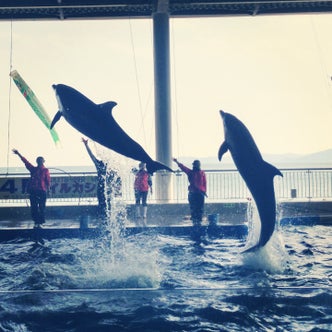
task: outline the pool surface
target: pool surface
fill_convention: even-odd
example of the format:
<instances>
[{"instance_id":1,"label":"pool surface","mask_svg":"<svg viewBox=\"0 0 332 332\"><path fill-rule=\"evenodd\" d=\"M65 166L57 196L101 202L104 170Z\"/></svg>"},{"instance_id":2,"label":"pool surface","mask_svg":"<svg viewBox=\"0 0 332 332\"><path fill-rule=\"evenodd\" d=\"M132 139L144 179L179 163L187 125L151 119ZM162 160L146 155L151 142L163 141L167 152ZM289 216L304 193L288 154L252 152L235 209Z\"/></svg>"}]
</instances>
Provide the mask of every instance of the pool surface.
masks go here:
<instances>
[{"instance_id":1,"label":"pool surface","mask_svg":"<svg viewBox=\"0 0 332 332\"><path fill-rule=\"evenodd\" d=\"M257 253L241 254L247 240L240 238L225 238L206 236L166 235L149 231L123 237L118 230L92 239L59 239L45 240L43 244L23 239L16 239L1 243L0 271L0 331L330 331L332 327L332 292L331 288L332 244L332 228L324 226L294 226L288 225L279 229L265 248Z\"/></svg>"}]
</instances>

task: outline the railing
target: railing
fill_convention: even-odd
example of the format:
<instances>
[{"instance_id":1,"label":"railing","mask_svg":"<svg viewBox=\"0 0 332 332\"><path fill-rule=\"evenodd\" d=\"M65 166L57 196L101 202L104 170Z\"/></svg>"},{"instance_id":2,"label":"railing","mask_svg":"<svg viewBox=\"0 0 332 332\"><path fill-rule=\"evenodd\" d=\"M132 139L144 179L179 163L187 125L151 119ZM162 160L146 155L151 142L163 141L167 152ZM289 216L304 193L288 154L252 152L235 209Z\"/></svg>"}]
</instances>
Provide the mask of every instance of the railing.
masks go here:
<instances>
[{"instance_id":1,"label":"railing","mask_svg":"<svg viewBox=\"0 0 332 332\"><path fill-rule=\"evenodd\" d=\"M275 193L278 200L292 199L303 199L307 200L314 199L332 199L332 168L311 168L309 169L280 169L284 177L276 176L274 179ZM80 173L76 172L64 175L59 173L51 173L53 186L48 199L48 204L96 204L95 190L92 186L96 184L96 172L90 172ZM251 195L244 182L237 170L207 170L208 197L206 202L217 202L235 200L239 201L248 199ZM29 178L29 174L25 174L0 175L0 206L27 204L28 197L25 186ZM170 202L178 203L187 202L187 194L188 180L186 175L180 171L176 171L172 176L172 197ZM130 173L126 176L122 177L122 200L127 203L134 203L134 198L133 185L134 179L134 175ZM148 199L150 203L163 203L156 199L154 195L150 195Z\"/></svg>"},{"instance_id":2,"label":"railing","mask_svg":"<svg viewBox=\"0 0 332 332\"><path fill-rule=\"evenodd\" d=\"M310 169L280 169L284 177L276 176L274 179L275 194L277 199L283 200L288 199L332 199L332 168L312 168ZM237 170L229 170L225 171L215 170L206 171L208 187L208 201L239 200L243 200L252 197L244 181ZM188 181L186 175L182 172L177 174L176 185L177 191L175 197L180 201L187 200L187 191L183 189Z\"/></svg>"}]
</instances>

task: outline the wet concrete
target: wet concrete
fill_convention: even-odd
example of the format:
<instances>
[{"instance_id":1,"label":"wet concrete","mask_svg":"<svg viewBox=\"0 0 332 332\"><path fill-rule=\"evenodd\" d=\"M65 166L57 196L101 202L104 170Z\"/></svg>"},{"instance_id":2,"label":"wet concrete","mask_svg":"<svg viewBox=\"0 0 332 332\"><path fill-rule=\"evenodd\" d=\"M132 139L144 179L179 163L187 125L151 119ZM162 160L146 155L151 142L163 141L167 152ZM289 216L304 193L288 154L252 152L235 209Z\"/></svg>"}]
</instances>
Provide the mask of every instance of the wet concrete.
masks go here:
<instances>
[{"instance_id":1,"label":"wet concrete","mask_svg":"<svg viewBox=\"0 0 332 332\"><path fill-rule=\"evenodd\" d=\"M47 206L46 211L46 223L43 227L50 228L76 228L81 226L83 221L91 227L99 227L99 222L97 219L97 206L93 205L80 205L78 206ZM285 218L306 217L319 217L320 223L332 224L332 201L288 201L277 204L278 220ZM173 203L169 204L150 204L148 207L148 215L147 222L148 226L191 225L189 206L185 203L182 204ZM247 214L248 202L225 202L221 203L205 203L205 215L203 225L209 224L209 217L218 215L218 223L231 225L244 224L247 220ZM0 228L33 228L33 222L30 217L30 208L26 206L18 207L0 207ZM137 225L137 220L135 220L135 205L126 205L127 226L133 226Z\"/></svg>"}]
</instances>

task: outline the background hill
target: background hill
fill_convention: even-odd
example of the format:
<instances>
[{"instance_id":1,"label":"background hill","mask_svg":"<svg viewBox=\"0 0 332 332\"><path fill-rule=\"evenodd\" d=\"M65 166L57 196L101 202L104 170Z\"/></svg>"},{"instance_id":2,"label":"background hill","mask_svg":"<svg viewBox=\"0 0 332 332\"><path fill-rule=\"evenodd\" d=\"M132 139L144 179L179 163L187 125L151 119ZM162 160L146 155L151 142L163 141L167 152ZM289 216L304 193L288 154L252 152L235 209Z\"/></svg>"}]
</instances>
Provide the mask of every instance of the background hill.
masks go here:
<instances>
[{"instance_id":1,"label":"background hill","mask_svg":"<svg viewBox=\"0 0 332 332\"><path fill-rule=\"evenodd\" d=\"M306 155L294 154L263 154L263 159L280 169L289 168L332 168L332 149L322 151ZM190 156L178 157L178 160L182 163L191 168L193 160L198 159L202 162L202 169L207 170L221 170L236 169L231 157L230 153L225 153L221 162L219 162L217 156L205 157ZM91 163L90 165L72 166L61 166L47 165L53 173L57 172L61 173L66 172L94 172L95 168ZM27 173L25 167L10 167L7 173ZM0 174L6 174L7 170L5 167L0 168ZM173 170L177 169L175 163L172 163Z\"/></svg>"},{"instance_id":2,"label":"background hill","mask_svg":"<svg viewBox=\"0 0 332 332\"><path fill-rule=\"evenodd\" d=\"M332 149L322 151L306 155L294 154L262 154L264 160L270 163L279 168L328 168L332 167ZM223 157L221 162L218 161L217 155L214 157L204 157L200 158L196 156L197 157L179 157L178 160L183 163L189 167L191 167L193 160L198 159L201 161L203 169L234 169L235 167L231 157L230 153L226 153Z\"/></svg>"}]
</instances>

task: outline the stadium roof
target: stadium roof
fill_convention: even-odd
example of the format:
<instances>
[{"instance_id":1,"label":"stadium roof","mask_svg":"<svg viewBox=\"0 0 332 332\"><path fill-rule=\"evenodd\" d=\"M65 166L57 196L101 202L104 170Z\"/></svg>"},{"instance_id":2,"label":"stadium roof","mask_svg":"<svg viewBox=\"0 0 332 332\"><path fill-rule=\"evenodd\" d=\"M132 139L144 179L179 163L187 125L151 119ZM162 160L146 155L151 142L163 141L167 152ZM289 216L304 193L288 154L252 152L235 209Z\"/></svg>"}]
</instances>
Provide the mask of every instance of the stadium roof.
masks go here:
<instances>
[{"instance_id":1,"label":"stadium roof","mask_svg":"<svg viewBox=\"0 0 332 332\"><path fill-rule=\"evenodd\" d=\"M332 12L332 0L321 1L317 0L217 0L1 0L0 9L0 20L48 20L112 18L150 18L152 14L161 9L168 12L171 17L226 16L249 15L286 14L311 13L321 13Z\"/></svg>"}]
</instances>

